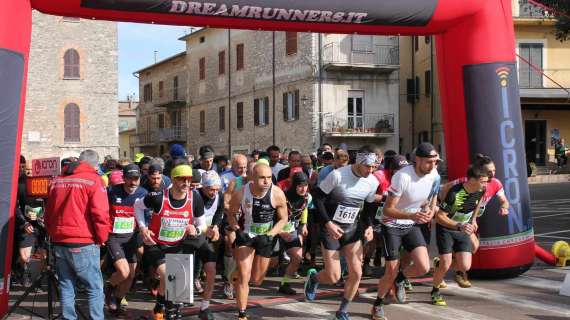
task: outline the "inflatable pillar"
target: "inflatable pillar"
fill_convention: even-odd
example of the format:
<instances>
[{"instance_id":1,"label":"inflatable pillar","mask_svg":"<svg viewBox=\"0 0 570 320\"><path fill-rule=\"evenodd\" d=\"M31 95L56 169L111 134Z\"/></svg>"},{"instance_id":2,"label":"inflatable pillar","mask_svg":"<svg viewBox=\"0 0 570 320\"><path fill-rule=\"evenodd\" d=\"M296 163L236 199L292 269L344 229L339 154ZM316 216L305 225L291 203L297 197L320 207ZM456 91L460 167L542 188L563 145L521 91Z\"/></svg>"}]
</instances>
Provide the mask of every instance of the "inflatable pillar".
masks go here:
<instances>
[{"instance_id":1,"label":"inflatable pillar","mask_svg":"<svg viewBox=\"0 0 570 320\"><path fill-rule=\"evenodd\" d=\"M7 312L9 285L9 278L12 254L14 219L14 210L16 202L19 167L20 144L23 121L26 85L27 66L31 32L31 7L29 1L24 0L16 1L0 1L0 116L2 123L2 134L0 138L2 149L0 157L0 256L5 258L0 260L0 316Z\"/></svg>"},{"instance_id":2,"label":"inflatable pillar","mask_svg":"<svg viewBox=\"0 0 570 320\"><path fill-rule=\"evenodd\" d=\"M480 153L491 156L495 161L498 179L503 182L506 195L511 205L508 217L497 215L498 207L496 201L489 204L484 215L479 220L480 248L473 261L472 274L483 277L504 277L515 276L527 270L534 261L534 243L527 176L521 113L515 58L515 39L510 0L487 1L483 8L475 14L466 18L436 37L437 57L448 166L450 178L463 177L473 154Z\"/></svg>"}]
</instances>

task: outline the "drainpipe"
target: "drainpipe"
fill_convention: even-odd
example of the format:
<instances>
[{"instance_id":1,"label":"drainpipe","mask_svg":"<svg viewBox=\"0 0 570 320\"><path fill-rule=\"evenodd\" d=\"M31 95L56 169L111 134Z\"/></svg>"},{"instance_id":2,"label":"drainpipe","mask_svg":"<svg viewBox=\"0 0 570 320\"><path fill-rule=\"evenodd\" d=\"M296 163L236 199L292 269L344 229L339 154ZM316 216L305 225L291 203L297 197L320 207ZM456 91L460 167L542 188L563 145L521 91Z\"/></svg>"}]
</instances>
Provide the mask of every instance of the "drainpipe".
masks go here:
<instances>
[{"instance_id":1,"label":"drainpipe","mask_svg":"<svg viewBox=\"0 0 570 320\"><path fill-rule=\"evenodd\" d=\"M416 40L415 36L412 36L411 57L411 77L413 85L414 90L412 98L411 109L411 127L412 135L411 139L412 145L412 150L415 146L415 113L416 97L416 93L418 89L419 88L415 88L416 83L415 78L415 50Z\"/></svg>"},{"instance_id":2,"label":"drainpipe","mask_svg":"<svg viewBox=\"0 0 570 320\"><path fill-rule=\"evenodd\" d=\"M276 89L276 48L275 49L276 41L276 34L274 30L272 33L272 97L273 95L272 102L272 114L273 112L272 119L272 144L276 146Z\"/></svg>"},{"instance_id":3,"label":"drainpipe","mask_svg":"<svg viewBox=\"0 0 570 320\"><path fill-rule=\"evenodd\" d=\"M322 89L322 35L320 32L318 35L318 108L319 126L318 124L319 132L319 148L323 142L322 140L323 120L323 112Z\"/></svg>"},{"instance_id":4,"label":"drainpipe","mask_svg":"<svg viewBox=\"0 0 570 320\"><path fill-rule=\"evenodd\" d=\"M434 119L435 113L434 106L435 102L434 95L434 46L433 44L435 40L434 38L431 38L430 45L430 103L431 113L430 120L431 118L430 125L430 131L431 143L433 144L435 143L434 130Z\"/></svg>"},{"instance_id":5,"label":"drainpipe","mask_svg":"<svg viewBox=\"0 0 570 320\"><path fill-rule=\"evenodd\" d=\"M228 156L231 157L232 155L232 133L231 108L231 72L232 74L231 65L231 29L228 29Z\"/></svg>"}]
</instances>

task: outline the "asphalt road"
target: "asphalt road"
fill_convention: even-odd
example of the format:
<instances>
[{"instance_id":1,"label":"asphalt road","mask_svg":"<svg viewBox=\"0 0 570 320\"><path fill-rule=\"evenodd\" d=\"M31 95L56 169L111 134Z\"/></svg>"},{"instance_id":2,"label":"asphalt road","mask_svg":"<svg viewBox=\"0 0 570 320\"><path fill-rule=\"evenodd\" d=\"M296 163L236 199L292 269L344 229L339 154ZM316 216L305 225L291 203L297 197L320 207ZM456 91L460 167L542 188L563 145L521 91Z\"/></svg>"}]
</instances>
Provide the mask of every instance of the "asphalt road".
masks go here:
<instances>
[{"instance_id":1,"label":"asphalt road","mask_svg":"<svg viewBox=\"0 0 570 320\"><path fill-rule=\"evenodd\" d=\"M429 293L431 289L430 282L414 284L415 291L409 295L409 301L404 304L391 304L386 307L387 316L391 320L416 319L463 319L467 320L476 319L487 320L502 319L557 320L570 319L570 298L558 294L566 273L570 272L570 268L553 268L537 260L533 268L523 275L513 279L499 280L473 280L473 288L461 289L448 277L449 288L442 291L447 300L448 307L437 307L430 304ZM332 287L322 287L323 298L311 303L304 302L302 298L302 279L297 280L294 285L300 295L289 298L284 298L276 294L279 278L270 275L262 288L252 288L251 300L253 305L248 312L251 319L331 319L340 301L340 289ZM570 241L570 183L559 184L531 185L531 198L534 217L536 241L548 251L554 241L561 240ZM349 308L352 319L370 319L369 312L376 295L373 290L381 270L377 269L374 277L365 277L362 282L362 291ZM133 319L149 315L153 305L152 299L145 290L141 289L129 297L129 306ZM233 302L221 298L221 286L217 286L212 305L217 319L237 319ZM33 306L36 312L45 315L47 307L45 292L39 291L27 298L23 304L29 307ZM7 319L30 319L29 313L24 310L18 310ZM196 318L196 308L184 309L188 319ZM21 288L15 286L11 300L17 299L21 294ZM86 303L82 294L77 303L86 311Z\"/></svg>"}]
</instances>

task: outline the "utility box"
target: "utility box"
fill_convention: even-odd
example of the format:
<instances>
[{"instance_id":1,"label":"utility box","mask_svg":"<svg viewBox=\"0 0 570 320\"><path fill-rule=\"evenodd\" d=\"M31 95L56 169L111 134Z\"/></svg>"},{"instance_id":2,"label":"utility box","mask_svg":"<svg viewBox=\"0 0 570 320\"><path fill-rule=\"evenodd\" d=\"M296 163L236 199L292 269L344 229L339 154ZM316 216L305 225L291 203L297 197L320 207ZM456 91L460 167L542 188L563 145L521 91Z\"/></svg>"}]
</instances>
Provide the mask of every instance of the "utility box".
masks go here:
<instances>
[{"instance_id":1,"label":"utility box","mask_svg":"<svg viewBox=\"0 0 570 320\"><path fill-rule=\"evenodd\" d=\"M165 254L166 268L166 285L165 300L176 303L186 303L193 304L194 302L193 296L194 292L193 280L194 268L194 254Z\"/></svg>"}]
</instances>

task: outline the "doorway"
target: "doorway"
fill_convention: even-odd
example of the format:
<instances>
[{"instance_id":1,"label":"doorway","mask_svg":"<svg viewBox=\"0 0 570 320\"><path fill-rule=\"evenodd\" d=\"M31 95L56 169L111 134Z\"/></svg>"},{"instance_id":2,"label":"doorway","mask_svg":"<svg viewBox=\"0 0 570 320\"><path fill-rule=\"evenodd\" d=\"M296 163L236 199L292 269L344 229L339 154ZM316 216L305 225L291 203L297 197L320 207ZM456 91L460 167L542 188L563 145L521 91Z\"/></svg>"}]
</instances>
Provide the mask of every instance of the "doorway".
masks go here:
<instances>
[{"instance_id":1,"label":"doorway","mask_svg":"<svg viewBox=\"0 0 570 320\"><path fill-rule=\"evenodd\" d=\"M538 166L544 166L546 163L546 128L547 124L546 120L525 120L525 145L526 157L528 162L534 162Z\"/></svg>"}]
</instances>

